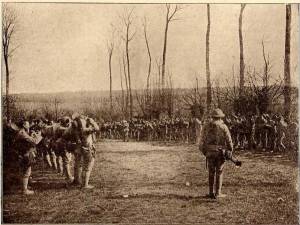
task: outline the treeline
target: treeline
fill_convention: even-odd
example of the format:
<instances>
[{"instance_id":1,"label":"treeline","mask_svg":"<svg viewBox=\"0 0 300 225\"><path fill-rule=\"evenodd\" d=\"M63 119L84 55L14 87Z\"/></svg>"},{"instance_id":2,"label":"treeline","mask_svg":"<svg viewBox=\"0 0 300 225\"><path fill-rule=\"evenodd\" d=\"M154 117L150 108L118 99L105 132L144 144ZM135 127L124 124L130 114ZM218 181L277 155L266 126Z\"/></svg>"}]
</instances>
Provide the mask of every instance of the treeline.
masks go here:
<instances>
[{"instance_id":1,"label":"treeline","mask_svg":"<svg viewBox=\"0 0 300 225\"><path fill-rule=\"evenodd\" d=\"M120 92L114 92L112 100L112 109L110 96L99 96L92 92L92 97L88 98L85 96L75 94L75 97L58 96L54 94L46 94L41 97L31 98L32 95L13 95L10 97L11 117L14 121L23 118L31 118L44 117L53 120L65 115L71 115L76 112L91 116L99 121L106 121L127 119L131 118L129 112L125 109L125 100ZM156 89L149 92L145 90L134 91L133 106L133 117L141 117L147 119L166 117L191 117L195 116L201 119L206 109L206 88L200 88L196 87L192 89L167 89L168 92L165 96L168 103L164 114L161 113L162 104L161 99L161 90ZM238 93L237 87L217 87L212 88L212 103L213 107L219 107L223 109L226 114L239 113L243 115L247 114L274 113L284 114L283 101L283 87L275 86L271 89L267 89L262 86L253 89L249 86L245 88L246 97L241 102ZM295 86L292 90L292 112L291 118L297 119L298 97L298 90ZM6 99L3 95L3 102L4 106L3 115L6 116Z\"/></svg>"}]
</instances>

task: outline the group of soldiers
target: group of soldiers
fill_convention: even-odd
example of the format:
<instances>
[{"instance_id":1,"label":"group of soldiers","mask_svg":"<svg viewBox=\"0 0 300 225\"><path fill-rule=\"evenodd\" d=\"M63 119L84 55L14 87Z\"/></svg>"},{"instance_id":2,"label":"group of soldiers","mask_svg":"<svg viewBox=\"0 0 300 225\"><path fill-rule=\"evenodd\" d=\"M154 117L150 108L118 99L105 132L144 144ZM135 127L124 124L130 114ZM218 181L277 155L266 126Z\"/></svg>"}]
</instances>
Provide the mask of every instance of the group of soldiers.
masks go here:
<instances>
[{"instance_id":1,"label":"group of soldiers","mask_svg":"<svg viewBox=\"0 0 300 225\"><path fill-rule=\"evenodd\" d=\"M235 149L261 149L267 151L284 151L288 149L298 149L298 125L297 121L287 121L279 114L275 114L271 116L269 114L253 115L238 115L233 114L225 116L224 123L227 125L232 136L233 144ZM102 138L130 140L141 141L173 141L191 143L199 143L199 134L203 126L204 121L197 118L177 118L163 119L155 119L151 120L139 119L134 118L128 121L127 120L107 122L103 123L100 129L100 135Z\"/></svg>"},{"instance_id":2,"label":"group of soldiers","mask_svg":"<svg viewBox=\"0 0 300 225\"><path fill-rule=\"evenodd\" d=\"M223 172L226 159L231 161L238 165L237 161L233 156L233 152L235 148L234 144L238 146L240 144L243 148L247 144L249 148L257 148L259 145L262 149L277 150L294 150L298 151L298 126L297 122L286 121L283 117L277 114L271 116L267 114L263 114L256 116L238 116L234 115L230 116L225 116L221 109L218 108L213 110L210 116L204 124L200 136L199 145L199 149L206 158L208 170L208 180L209 192L207 197L212 199L221 198L227 196L222 193Z\"/></svg>"},{"instance_id":3,"label":"group of soldiers","mask_svg":"<svg viewBox=\"0 0 300 225\"><path fill-rule=\"evenodd\" d=\"M96 134L99 130L99 125L91 118L79 114L75 114L70 117L64 117L55 122L44 119L40 119L29 121L24 119L15 123L8 121L4 121L3 130L4 151L3 152L5 165L4 168L9 167L8 163L12 163L19 162L19 166L22 178L22 190L25 195L30 195L35 193L27 187L30 179L32 166L36 161L38 157L42 157L43 163L45 160L49 168L65 177L68 183L74 185L80 185L85 189L90 189L94 187L89 184L90 175L92 171L95 159L95 150L94 143L96 140ZM74 160L74 172L72 173L70 165L72 157Z\"/></svg>"},{"instance_id":4,"label":"group of soldiers","mask_svg":"<svg viewBox=\"0 0 300 225\"><path fill-rule=\"evenodd\" d=\"M122 139L125 141L131 140L140 141L177 141L191 143L195 142L197 138L197 126L201 125L201 121L196 118L187 119L187 118L156 119L149 120L134 118L128 121L124 120L120 121L105 122L101 127L101 134L100 134L102 138L117 139Z\"/></svg>"},{"instance_id":5,"label":"group of soldiers","mask_svg":"<svg viewBox=\"0 0 300 225\"><path fill-rule=\"evenodd\" d=\"M252 115L242 116L233 114L230 116L225 117L224 122L228 127L232 136L233 142L235 149L261 149L267 151L275 151L298 150L298 121L287 121L282 115L278 114L270 115L265 113L260 115Z\"/></svg>"},{"instance_id":6,"label":"group of soldiers","mask_svg":"<svg viewBox=\"0 0 300 225\"><path fill-rule=\"evenodd\" d=\"M185 118L158 119L148 120L134 118L128 121L124 120L116 122L104 122L100 125L92 118L75 113L71 117L65 116L54 122L46 119L38 119L29 121L24 119L16 123L9 121L3 121L3 144L4 168L10 167L6 164L18 162L22 172L22 192L27 195L35 193L27 187L31 176L31 169L37 158L41 158L49 168L65 177L68 184L79 185L85 189L94 188L89 183L91 173L95 160L95 141L99 138L121 139L125 141L133 140L140 141L178 141L194 143L198 144L205 157L208 151L222 143L230 153L235 149L252 149L259 148L272 151L298 150L298 121L287 121L279 114L271 116L267 114L242 116L233 114L225 116L221 110L217 110L203 120L196 118L189 119ZM220 195L221 172L224 160L211 156L208 160L208 164L213 166L209 167L212 173L218 177L217 186L217 195ZM74 170L72 173L70 163L74 158ZM210 194L212 194L212 187L210 183ZM213 178L209 177L211 184ZM212 128L207 128L210 123Z\"/></svg>"}]
</instances>

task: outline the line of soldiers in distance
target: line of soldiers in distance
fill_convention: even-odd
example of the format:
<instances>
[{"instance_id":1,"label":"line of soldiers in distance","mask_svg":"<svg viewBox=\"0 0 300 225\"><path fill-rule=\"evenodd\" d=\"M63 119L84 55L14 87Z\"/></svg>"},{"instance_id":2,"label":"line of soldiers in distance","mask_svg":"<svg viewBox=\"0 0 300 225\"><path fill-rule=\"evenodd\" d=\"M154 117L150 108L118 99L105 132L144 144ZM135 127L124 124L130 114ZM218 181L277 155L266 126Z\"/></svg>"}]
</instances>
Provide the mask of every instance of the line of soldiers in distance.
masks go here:
<instances>
[{"instance_id":1,"label":"line of soldiers in distance","mask_svg":"<svg viewBox=\"0 0 300 225\"><path fill-rule=\"evenodd\" d=\"M298 150L298 125L297 121L288 122L279 114L275 114L271 116L268 114L240 116L240 115L231 114L224 119L225 124L228 126L231 133L235 149L258 149L273 151L284 151L288 149ZM126 121L127 120L107 122L103 123L100 129L100 137L102 138L117 139L141 141L174 141L190 143L198 143L200 133L202 128L203 122L196 118L177 118L165 119L157 119L149 120L133 118L132 120Z\"/></svg>"}]
</instances>

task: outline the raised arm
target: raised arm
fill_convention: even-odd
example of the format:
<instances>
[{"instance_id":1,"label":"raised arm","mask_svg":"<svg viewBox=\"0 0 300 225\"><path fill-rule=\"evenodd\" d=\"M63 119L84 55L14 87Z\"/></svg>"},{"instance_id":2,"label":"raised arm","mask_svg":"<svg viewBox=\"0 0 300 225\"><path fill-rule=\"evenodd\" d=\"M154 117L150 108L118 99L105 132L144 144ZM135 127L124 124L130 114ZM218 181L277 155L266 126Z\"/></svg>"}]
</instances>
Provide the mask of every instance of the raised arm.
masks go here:
<instances>
[{"instance_id":1,"label":"raised arm","mask_svg":"<svg viewBox=\"0 0 300 225\"><path fill-rule=\"evenodd\" d=\"M82 132L85 134L90 134L100 130L99 126L98 125L92 118L88 118L89 122L92 126L87 128L82 128Z\"/></svg>"}]
</instances>

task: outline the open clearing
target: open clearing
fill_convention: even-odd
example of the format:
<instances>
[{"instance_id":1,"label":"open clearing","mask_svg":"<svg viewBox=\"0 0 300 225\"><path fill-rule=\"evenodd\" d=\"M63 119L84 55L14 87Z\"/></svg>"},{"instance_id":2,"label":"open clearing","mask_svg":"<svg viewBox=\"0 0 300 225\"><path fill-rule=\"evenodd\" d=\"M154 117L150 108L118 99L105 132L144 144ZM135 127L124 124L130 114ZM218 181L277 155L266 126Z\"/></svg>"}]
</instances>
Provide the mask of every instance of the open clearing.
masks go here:
<instances>
[{"instance_id":1,"label":"open clearing","mask_svg":"<svg viewBox=\"0 0 300 225\"><path fill-rule=\"evenodd\" d=\"M244 162L243 168L236 168L232 163L226 162L223 191L228 197L220 200L208 200L203 197L208 192L207 181L207 171L205 167L205 159L194 145L135 142L126 142L105 140L97 143L97 153L95 166L91 178L91 183L96 188L92 190L86 191L66 185L62 177L49 170L42 171L37 165L34 169L33 178L36 182L30 185L37 193L32 196L23 196L18 193L15 186L11 186L9 191L4 190L3 199L3 222L8 223L130 223L181 223L248 224L298 224L298 194L296 190L297 170L297 163L288 160L285 156L265 153L236 152L236 156Z\"/></svg>"}]
</instances>

